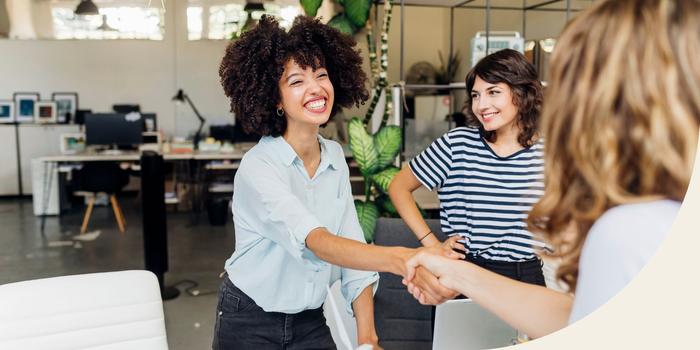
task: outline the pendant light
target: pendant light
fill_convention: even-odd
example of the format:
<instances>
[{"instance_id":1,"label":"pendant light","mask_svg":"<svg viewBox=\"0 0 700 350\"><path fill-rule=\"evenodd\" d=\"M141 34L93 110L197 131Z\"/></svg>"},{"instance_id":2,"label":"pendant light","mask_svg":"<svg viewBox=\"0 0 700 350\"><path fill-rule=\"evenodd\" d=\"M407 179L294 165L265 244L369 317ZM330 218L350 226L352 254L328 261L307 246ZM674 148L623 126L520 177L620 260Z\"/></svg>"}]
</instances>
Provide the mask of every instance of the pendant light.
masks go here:
<instances>
[{"instance_id":1,"label":"pendant light","mask_svg":"<svg viewBox=\"0 0 700 350\"><path fill-rule=\"evenodd\" d=\"M79 16L92 15L99 15L99 11L98 8L92 0L81 0L74 12L74 14Z\"/></svg>"}]
</instances>

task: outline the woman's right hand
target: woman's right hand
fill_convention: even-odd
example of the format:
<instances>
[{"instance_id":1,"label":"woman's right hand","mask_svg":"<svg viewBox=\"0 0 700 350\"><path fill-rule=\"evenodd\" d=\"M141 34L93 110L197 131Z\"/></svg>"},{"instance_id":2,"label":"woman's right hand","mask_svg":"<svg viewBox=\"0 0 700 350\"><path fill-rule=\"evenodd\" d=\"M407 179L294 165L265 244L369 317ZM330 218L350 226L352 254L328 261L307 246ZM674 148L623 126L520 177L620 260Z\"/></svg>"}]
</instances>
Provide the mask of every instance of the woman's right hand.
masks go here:
<instances>
[{"instance_id":1,"label":"woman's right hand","mask_svg":"<svg viewBox=\"0 0 700 350\"><path fill-rule=\"evenodd\" d=\"M457 242L460 238L459 236L452 236L444 242L430 247L419 248L416 254L406 261L406 265L408 269L404 284L408 287L408 291L422 303L428 305L437 305L456 297L459 293L443 286L439 280L439 276L432 273L429 270L414 264L411 271L409 262L415 260L417 256L421 256L425 255L430 256L443 257L452 260L464 259L464 254L459 253L455 250L457 246L460 246L462 251L466 251L463 245Z\"/></svg>"},{"instance_id":2,"label":"woman's right hand","mask_svg":"<svg viewBox=\"0 0 700 350\"><path fill-rule=\"evenodd\" d=\"M426 250L422 250L406 261L407 274L403 281L404 285L406 285L409 292L421 303L427 305L435 305L435 300L429 296L418 286L414 282L414 277L416 277L416 271L418 267L422 267L426 269L437 278L439 282L443 287L454 290L457 288L448 281L454 280L458 265L464 263L445 256L444 253L437 253Z\"/></svg>"}]
</instances>

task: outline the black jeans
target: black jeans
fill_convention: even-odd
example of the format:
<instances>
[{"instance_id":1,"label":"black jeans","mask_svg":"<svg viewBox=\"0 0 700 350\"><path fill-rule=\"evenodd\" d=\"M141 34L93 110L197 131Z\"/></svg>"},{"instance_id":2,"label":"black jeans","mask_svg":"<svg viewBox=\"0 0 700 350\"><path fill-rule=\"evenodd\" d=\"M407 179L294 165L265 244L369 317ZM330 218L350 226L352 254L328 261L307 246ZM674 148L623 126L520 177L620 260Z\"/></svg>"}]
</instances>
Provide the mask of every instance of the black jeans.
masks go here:
<instances>
[{"instance_id":1,"label":"black jeans","mask_svg":"<svg viewBox=\"0 0 700 350\"><path fill-rule=\"evenodd\" d=\"M213 350L235 349L256 350L277 349L281 350L324 349L337 349L325 320L322 308L306 310L296 314L288 314L276 312L266 312L256 304L253 300L234 285L225 274L219 292L213 344Z\"/></svg>"},{"instance_id":2,"label":"black jeans","mask_svg":"<svg viewBox=\"0 0 700 350\"><path fill-rule=\"evenodd\" d=\"M542 268L543 263L538 257L527 261L515 262L495 261L481 258L474 255L468 254L465 260L475 264L481 267L501 275L523 282L542 286L546 286Z\"/></svg>"}]
</instances>

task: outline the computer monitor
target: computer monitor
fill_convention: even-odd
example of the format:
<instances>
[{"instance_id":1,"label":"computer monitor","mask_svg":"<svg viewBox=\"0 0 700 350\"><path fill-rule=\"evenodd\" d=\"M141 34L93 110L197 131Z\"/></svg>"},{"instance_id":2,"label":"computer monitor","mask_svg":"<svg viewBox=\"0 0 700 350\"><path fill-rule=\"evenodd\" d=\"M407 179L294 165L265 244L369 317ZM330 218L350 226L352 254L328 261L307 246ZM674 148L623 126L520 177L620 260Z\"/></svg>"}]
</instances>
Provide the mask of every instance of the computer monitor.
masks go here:
<instances>
[{"instance_id":1,"label":"computer monitor","mask_svg":"<svg viewBox=\"0 0 700 350\"><path fill-rule=\"evenodd\" d=\"M210 125L210 136L220 141L227 141L233 143L254 143L259 141L260 137L259 135L245 133L240 123L235 125L231 124L217 125Z\"/></svg>"},{"instance_id":2,"label":"computer monitor","mask_svg":"<svg viewBox=\"0 0 700 350\"><path fill-rule=\"evenodd\" d=\"M85 123L86 145L130 146L140 144L144 125L142 119L127 118L127 114L111 113L95 113L85 115Z\"/></svg>"},{"instance_id":3,"label":"computer monitor","mask_svg":"<svg viewBox=\"0 0 700 350\"><path fill-rule=\"evenodd\" d=\"M88 109L78 109L76 112L75 117L73 121L76 124L82 125L84 124L85 116L92 113L92 110Z\"/></svg>"},{"instance_id":4,"label":"computer monitor","mask_svg":"<svg viewBox=\"0 0 700 350\"><path fill-rule=\"evenodd\" d=\"M111 107L115 113L125 113L136 112L140 112L140 105L136 104L115 104Z\"/></svg>"},{"instance_id":5,"label":"computer monitor","mask_svg":"<svg viewBox=\"0 0 700 350\"><path fill-rule=\"evenodd\" d=\"M223 125L210 125L209 136L219 141L226 142L235 143L235 132L234 125L230 124L225 124Z\"/></svg>"}]
</instances>

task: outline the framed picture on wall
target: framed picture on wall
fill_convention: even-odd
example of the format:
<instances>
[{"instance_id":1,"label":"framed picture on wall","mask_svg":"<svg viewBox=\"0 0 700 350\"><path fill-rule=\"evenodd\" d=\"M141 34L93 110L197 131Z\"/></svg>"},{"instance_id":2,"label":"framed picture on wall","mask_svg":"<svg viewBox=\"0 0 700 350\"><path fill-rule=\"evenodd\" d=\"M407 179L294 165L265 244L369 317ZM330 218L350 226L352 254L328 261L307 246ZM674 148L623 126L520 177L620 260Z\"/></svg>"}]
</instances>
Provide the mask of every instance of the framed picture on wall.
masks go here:
<instances>
[{"instance_id":1,"label":"framed picture on wall","mask_svg":"<svg viewBox=\"0 0 700 350\"><path fill-rule=\"evenodd\" d=\"M15 121L14 102L15 101L0 101L0 123L11 123Z\"/></svg>"},{"instance_id":2,"label":"framed picture on wall","mask_svg":"<svg viewBox=\"0 0 700 350\"><path fill-rule=\"evenodd\" d=\"M35 110L34 114L36 123L55 123L57 118L57 110L55 101L36 101L35 104Z\"/></svg>"},{"instance_id":3,"label":"framed picture on wall","mask_svg":"<svg viewBox=\"0 0 700 350\"><path fill-rule=\"evenodd\" d=\"M17 92L19 93L14 93L13 98L15 105L15 121L20 122L34 122L35 104L39 99L39 93L31 92Z\"/></svg>"},{"instance_id":4,"label":"framed picture on wall","mask_svg":"<svg viewBox=\"0 0 700 350\"><path fill-rule=\"evenodd\" d=\"M82 133L69 133L60 135L61 140L60 149L62 154L74 154L82 152L85 150L85 135Z\"/></svg>"},{"instance_id":5,"label":"framed picture on wall","mask_svg":"<svg viewBox=\"0 0 700 350\"><path fill-rule=\"evenodd\" d=\"M74 120L78 107L78 94L74 92L56 92L52 94L52 100L56 102L57 123L68 123Z\"/></svg>"}]
</instances>

